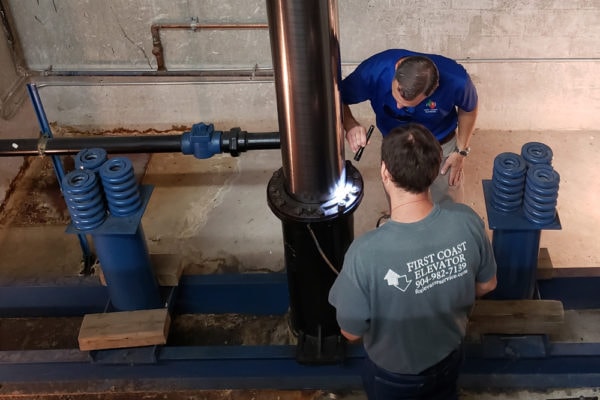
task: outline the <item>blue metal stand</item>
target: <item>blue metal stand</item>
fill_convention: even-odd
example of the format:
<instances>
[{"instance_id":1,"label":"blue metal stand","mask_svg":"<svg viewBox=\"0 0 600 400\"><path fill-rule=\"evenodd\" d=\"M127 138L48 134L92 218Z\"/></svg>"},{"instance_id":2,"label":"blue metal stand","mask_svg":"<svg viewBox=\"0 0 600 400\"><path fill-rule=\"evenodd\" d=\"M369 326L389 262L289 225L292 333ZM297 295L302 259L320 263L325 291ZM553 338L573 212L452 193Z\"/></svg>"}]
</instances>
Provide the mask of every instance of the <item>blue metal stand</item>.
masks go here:
<instances>
[{"instance_id":1,"label":"blue metal stand","mask_svg":"<svg viewBox=\"0 0 600 400\"><path fill-rule=\"evenodd\" d=\"M162 308L163 304L156 279L154 275L141 223L144 212L149 201L152 190L151 186L143 185L139 187L141 202L140 208L130 215L123 217L108 215L103 223L97 228L87 231L93 239L108 287L112 308L122 311ZM79 233L78 229L72 223L67 229L67 233Z\"/></svg>"},{"instance_id":2,"label":"blue metal stand","mask_svg":"<svg viewBox=\"0 0 600 400\"><path fill-rule=\"evenodd\" d=\"M541 229L561 229L558 214L552 223L541 225L530 222L524 215L521 209L508 213L498 211L491 205L493 189L491 180L483 180L483 189L487 212L489 228L493 230L492 244L498 268L497 275L498 283L497 287L488 297L495 299L532 299L535 289Z\"/></svg>"},{"instance_id":3,"label":"blue metal stand","mask_svg":"<svg viewBox=\"0 0 600 400\"><path fill-rule=\"evenodd\" d=\"M79 234L83 232L90 234L93 238L104 275L109 288L112 306L118 311L126 311L161 308L163 304L152 266L141 222L142 217L150 197L151 187L145 187L140 189L135 178L131 162L126 158L116 158L105 161L105 154L100 151L83 151L78 154L78 164L85 164L98 170L98 173L85 169L77 169L69 173L63 180L64 195L71 217L71 225L69 231ZM98 179L102 178L102 186Z\"/></svg>"}]
</instances>

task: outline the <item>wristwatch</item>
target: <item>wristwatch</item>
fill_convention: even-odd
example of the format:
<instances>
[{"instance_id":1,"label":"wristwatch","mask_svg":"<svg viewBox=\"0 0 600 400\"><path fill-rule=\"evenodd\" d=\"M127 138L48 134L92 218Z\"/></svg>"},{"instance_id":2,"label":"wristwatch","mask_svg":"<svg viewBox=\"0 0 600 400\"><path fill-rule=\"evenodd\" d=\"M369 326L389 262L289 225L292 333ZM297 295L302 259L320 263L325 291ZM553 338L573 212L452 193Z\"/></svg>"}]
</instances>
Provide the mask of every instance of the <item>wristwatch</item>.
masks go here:
<instances>
[{"instance_id":1,"label":"wristwatch","mask_svg":"<svg viewBox=\"0 0 600 400\"><path fill-rule=\"evenodd\" d=\"M461 155L461 156L466 157L468 156L471 150L470 147L466 147L466 148L461 150L457 147L456 146L454 152L456 152Z\"/></svg>"}]
</instances>

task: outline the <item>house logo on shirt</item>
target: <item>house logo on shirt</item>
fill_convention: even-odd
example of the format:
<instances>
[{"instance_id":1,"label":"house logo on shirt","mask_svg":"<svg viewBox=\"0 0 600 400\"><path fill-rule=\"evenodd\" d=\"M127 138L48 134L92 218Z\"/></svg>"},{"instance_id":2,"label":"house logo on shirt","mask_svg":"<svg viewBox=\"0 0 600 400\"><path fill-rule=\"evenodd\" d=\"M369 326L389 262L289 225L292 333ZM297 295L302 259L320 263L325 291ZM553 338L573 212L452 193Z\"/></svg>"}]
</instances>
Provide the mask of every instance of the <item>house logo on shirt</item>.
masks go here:
<instances>
[{"instance_id":1,"label":"house logo on shirt","mask_svg":"<svg viewBox=\"0 0 600 400\"><path fill-rule=\"evenodd\" d=\"M437 104L434 100L430 99L429 99L425 105L425 113L437 113L438 111Z\"/></svg>"},{"instance_id":2,"label":"house logo on shirt","mask_svg":"<svg viewBox=\"0 0 600 400\"><path fill-rule=\"evenodd\" d=\"M407 290L410 285L412 281L408 280L407 275L400 275L392 270L393 269L388 269L388 270L384 278L387 282L389 286L393 286L403 292Z\"/></svg>"}]
</instances>

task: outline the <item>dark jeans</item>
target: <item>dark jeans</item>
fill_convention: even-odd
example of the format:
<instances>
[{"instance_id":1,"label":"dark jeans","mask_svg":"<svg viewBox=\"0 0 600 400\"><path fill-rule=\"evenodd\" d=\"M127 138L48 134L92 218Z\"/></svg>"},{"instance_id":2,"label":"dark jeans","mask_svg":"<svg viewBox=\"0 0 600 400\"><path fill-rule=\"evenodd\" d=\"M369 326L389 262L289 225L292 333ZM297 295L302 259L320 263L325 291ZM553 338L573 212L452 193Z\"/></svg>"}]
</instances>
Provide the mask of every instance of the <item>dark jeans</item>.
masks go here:
<instances>
[{"instance_id":1,"label":"dark jeans","mask_svg":"<svg viewBox=\"0 0 600 400\"><path fill-rule=\"evenodd\" d=\"M463 358L463 351L462 346L441 361L417 375L399 374L382 369L373 363L367 355L365 359L365 363L362 373L362 381L369 400L406 400L410 399L433 400L458 400L457 381Z\"/></svg>"}]
</instances>

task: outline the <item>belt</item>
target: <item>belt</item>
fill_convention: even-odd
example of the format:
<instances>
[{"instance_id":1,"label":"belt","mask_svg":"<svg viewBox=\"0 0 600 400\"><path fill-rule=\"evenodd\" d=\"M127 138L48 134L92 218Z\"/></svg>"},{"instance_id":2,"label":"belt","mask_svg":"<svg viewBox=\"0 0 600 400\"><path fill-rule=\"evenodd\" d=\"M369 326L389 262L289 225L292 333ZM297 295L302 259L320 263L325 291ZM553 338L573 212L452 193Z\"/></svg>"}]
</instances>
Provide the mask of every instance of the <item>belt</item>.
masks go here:
<instances>
[{"instance_id":1,"label":"belt","mask_svg":"<svg viewBox=\"0 0 600 400\"><path fill-rule=\"evenodd\" d=\"M453 131L443 138L442 139L438 139L439 143L442 144L442 145L447 143L454 138L456 134L456 130L453 130Z\"/></svg>"}]
</instances>

